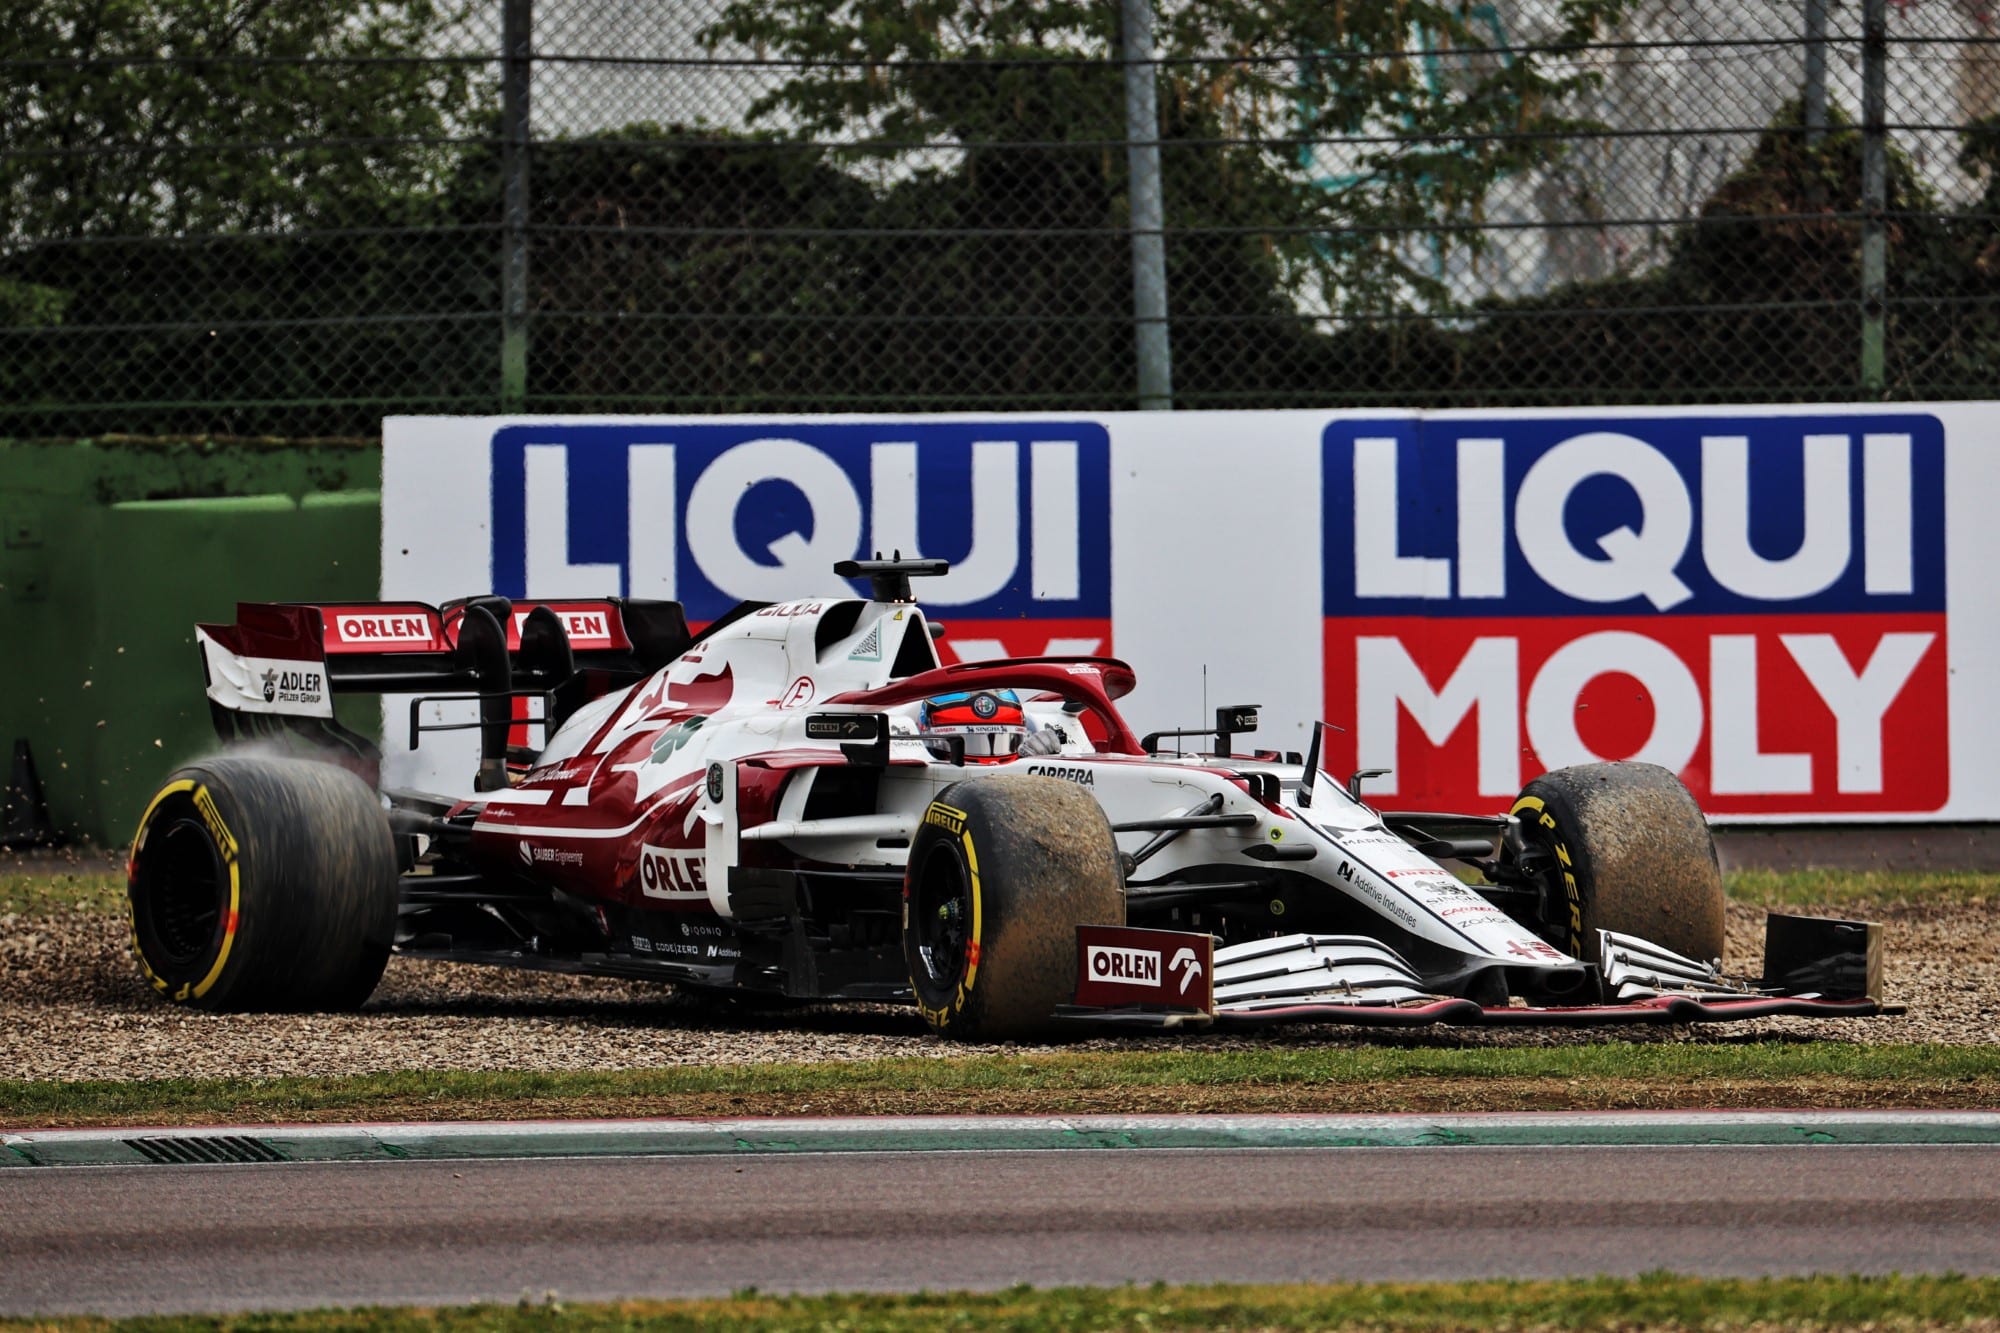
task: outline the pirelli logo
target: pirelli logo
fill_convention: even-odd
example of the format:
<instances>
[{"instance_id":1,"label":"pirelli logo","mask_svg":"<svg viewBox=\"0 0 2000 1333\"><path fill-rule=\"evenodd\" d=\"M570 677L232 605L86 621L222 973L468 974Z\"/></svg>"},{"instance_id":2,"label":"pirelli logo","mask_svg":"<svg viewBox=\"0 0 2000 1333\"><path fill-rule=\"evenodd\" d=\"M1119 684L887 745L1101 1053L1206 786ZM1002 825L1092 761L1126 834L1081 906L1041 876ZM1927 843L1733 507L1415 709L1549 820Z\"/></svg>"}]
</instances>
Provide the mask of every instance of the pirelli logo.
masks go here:
<instances>
[{"instance_id":1,"label":"pirelli logo","mask_svg":"<svg viewBox=\"0 0 2000 1333\"><path fill-rule=\"evenodd\" d=\"M965 811L935 801L930 804L925 813L923 821L926 825L940 827L953 836L962 835L967 814Z\"/></svg>"},{"instance_id":2,"label":"pirelli logo","mask_svg":"<svg viewBox=\"0 0 2000 1333\"><path fill-rule=\"evenodd\" d=\"M210 793L205 786L197 786L192 800L226 863L235 863L240 848L223 821Z\"/></svg>"}]
</instances>

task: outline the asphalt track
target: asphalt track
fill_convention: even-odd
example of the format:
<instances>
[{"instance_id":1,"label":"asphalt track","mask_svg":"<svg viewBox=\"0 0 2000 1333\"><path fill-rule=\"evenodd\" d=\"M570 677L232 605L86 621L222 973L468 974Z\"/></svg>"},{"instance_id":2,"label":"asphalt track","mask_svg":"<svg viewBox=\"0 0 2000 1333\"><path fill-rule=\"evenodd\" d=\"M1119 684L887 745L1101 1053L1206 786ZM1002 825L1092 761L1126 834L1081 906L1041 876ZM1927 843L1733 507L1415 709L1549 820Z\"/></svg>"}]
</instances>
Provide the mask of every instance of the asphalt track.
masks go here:
<instances>
[{"instance_id":1,"label":"asphalt track","mask_svg":"<svg viewBox=\"0 0 2000 1333\"><path fill-rule=\"evenodd\" d=\"M135 1159L134 1132L7 1136L0 1188L0 1314L215 1312L330 1305L508 1302L553 1291L568 1300L764 1291L901 1290L1163 1281L1267 1281L1633 1274L1656 1269L1720 1276L1902 1271L2000 1274L2000 1117L1735 1116L1274 1118L922 1122L923 1150L874 1150L896 1131L852 1122L633 1124L593 1127L413 1127L243 1132L299 1160L263 1165L55 1165Z\"/></svg>"}]
</instances>

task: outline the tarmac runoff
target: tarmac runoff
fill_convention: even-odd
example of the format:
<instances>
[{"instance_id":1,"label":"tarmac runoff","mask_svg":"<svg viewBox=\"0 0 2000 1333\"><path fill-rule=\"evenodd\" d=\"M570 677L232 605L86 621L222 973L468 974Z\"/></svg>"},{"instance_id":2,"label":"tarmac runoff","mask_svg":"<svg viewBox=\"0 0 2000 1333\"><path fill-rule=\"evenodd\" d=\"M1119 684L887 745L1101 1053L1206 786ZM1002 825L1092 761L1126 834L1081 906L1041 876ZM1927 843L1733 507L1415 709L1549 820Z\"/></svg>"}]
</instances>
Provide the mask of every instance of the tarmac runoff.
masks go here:
<instances>
[{"instance_id":1,"label":"tarmac runoff","mask_svg":"<svg viewBox=\"0 0 2000 1333\"><path fill-rule=\"evenodd\" d=\"M45 1167L725 1156L806 1154L1369 1148L2000 1145L2000 1112L1685 1112L1681 1111L1367 1116L1253 1115L1013 1117L944 1116L936 1117L481 1122L53 1130L0 1134L0 1169Z\"/></svg>"}]
</instances>

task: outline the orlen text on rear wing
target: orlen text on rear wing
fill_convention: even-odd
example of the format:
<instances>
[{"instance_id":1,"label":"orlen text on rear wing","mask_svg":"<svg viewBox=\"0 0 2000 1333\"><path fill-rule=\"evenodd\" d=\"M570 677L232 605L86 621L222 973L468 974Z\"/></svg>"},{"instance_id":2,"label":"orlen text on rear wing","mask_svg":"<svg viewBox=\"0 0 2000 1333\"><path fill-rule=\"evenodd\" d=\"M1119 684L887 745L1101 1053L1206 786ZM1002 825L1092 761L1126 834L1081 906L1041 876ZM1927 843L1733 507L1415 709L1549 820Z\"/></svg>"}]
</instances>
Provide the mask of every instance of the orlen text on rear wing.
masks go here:
<instances>
[{"instance_id":1,"label":"orlen text on rear wing","mask_svg":"<svg viewBox=\"0 0 2000 1333\"><path fill-rule=\"evenodd\" d=\"M424 728L417 725L417 703L447 696L477 701L480 720L459 725L481 732L480 790L505 786L507 741L516 699L542 699L542 713L534 722L551 730L584 702L655 671L678 656L692 641L682 609L676 602L615 598L534 603L487 595L433 606L416 602L240 603L235 624L196 626L212 719L223 740L251 737L304 742L379 782L380 748L334 719L334 693L413 694L411 745Z\"/></svg>"}]
</instances>

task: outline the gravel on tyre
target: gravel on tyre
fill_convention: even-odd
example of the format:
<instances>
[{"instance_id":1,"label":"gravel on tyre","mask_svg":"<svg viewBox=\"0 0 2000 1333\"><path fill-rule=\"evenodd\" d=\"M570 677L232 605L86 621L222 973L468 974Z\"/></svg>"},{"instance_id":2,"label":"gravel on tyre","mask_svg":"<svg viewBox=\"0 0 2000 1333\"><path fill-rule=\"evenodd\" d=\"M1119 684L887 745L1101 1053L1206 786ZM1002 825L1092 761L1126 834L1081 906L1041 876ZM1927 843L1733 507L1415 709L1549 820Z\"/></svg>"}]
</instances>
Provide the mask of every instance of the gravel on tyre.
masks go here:
<instances>
[{"instance_id":1,"label":"gravel on tyre","mask_svg":"<svg viewBox=\"0 0 2000 1333\"><path fill-rule=\"evenodd\" d=\"M277 755L227 754L178 769L162 785L141 820L131 856L128 890L133 942L140 970L154 989L170 1001L210 1010L346 1010L365 1002L382 974L394 939L399 875L392 835L376 794L359 777L329 764Z\"/></svg>"},{"instance_id":2,"label":"gravel on tyre","mask_svg":"<svg viewBox=\"0 0 2000 1333\"><path fill-rule=\"evenodd\" d=\"M1592 963L1598 961L1597 930L1632 934L1696 960L1720 960L1724 947L1724 896L1720 871L1707 820L1689 792L1669 769L1647 763L1611 762L1555 769L1529 782L1512 808L1527 838L1552 853L1549 909L1558 944L1573 956Z\"/></svg>"},{"instance_id":3,"label":"gravel on tyre","mask_svg":"<svg viewBox=\"0 0 2000 1333\"><path fill-rule=\"evenodd\" d=\"M1080 788L1057 779L1023 774L996 774L961 781L946 787L928 807L911 847L904 892L904 950L918 1007L935 1033L970 1040L1015 1040L1047 1034L1057 1006L1072 1000L1076 981L1076 926L1125 923L1124 894L1115 841L1101 806Z\"/></svg>"}]
</instances>

